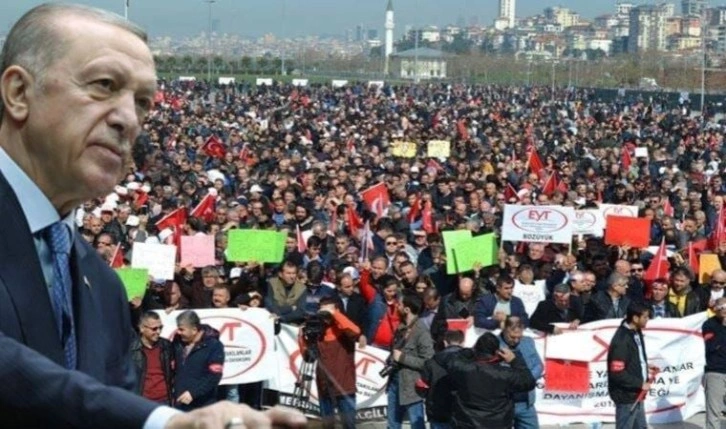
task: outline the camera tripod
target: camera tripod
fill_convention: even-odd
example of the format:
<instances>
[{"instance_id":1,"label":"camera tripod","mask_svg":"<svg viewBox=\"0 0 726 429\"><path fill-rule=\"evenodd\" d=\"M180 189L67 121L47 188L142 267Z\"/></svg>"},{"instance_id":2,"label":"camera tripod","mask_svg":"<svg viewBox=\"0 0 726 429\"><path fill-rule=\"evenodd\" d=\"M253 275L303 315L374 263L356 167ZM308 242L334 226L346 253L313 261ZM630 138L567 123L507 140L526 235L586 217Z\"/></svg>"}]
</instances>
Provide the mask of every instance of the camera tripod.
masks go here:
<instances>
[{"instance_id":1,"label":"camera tripod","mask_svg":"<svg viewBox=\"0 0 726 429\"><path fill-rule=\"evenodd\" d=\"M310 349L303 356L299 371L298 378L295 383L292 401L292 406L299 409L305 409L309 403L313 380L315 379L315 371L318 358L317 353Z\"/></svg>"}]
</instances>

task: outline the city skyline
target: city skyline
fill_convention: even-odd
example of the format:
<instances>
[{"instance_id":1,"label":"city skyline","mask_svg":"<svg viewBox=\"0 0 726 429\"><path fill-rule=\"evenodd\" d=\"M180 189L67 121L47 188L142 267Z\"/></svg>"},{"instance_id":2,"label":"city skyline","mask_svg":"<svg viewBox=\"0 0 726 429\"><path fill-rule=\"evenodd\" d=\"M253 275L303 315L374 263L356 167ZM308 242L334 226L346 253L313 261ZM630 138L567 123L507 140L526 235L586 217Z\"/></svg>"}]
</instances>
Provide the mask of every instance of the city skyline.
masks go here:
<instances>
[{"instance_id":1,"label":"city skyline","mask_svg":"<svg viewBox=\"0 0 726 429\"><path fill-rule=\"evenodd\" d=\"M216 32L253 37L271 34L281 37L322 36L343 36L358 25L383 32L384 15L388 0L374 0L363 2L356 0L268 0L216 0L212 9ZM463 22L469 24L474 21L482 25L490 26L499 14L499 2L494 0L446 0L445 6L443 0L392 0L396 14L396 38L400 36L406 26L447 25ZM183 37L194 36L206 31L208 6L203 0L130 0L130 19L146 28L152 37L162 36ZM516 0L516 16L520 18L542 13L546 7L560 6L572 9L586 19L591 19L596 16L614 12L616 0L600 0L596 2L583 2L579 0ZM0 6L0 32L6 33L12 23L30 8L44 2L40 0L4 0ZM123 14L125 0L75 0L79 3L92 5ZM726 5L726 0L711 0L710 6ZM653 3L657 2L633 0L634 4ZM668 1L680 9L680 0ZM174 19L169 19L170 13L174 14Z\"/></svg>"}]
</instances>

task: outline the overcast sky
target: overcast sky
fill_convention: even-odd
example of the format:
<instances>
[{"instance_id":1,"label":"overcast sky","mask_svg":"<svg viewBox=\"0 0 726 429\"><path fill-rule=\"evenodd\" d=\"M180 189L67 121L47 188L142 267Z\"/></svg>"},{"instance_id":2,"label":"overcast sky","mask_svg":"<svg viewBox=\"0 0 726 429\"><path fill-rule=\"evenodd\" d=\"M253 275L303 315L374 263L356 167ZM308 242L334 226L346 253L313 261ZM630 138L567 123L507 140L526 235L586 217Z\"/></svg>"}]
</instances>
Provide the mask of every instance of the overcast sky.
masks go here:
<instances>
[{"instance_id":1,"label":"overcast sky","mask_svg":"<svg viewBox=\"0 0 726 429\"><path fill-rule=\"evenodd\" d=\"M257 36L268 33L284 34L292 36L328 34L341 35L359 24L382 31L385 8L388 0L215 0L213 7L213 18L219 20L219 31L251 36ZM196 35L207 28L208 4L203 0L130 0L130 18L145 27L153 36L164 35L179 36ZM462 18L468 23L473 18L489 26L497 13L498 0L393 0L396 13L397 35L406 24L425 25L439 25L454 24ZM517 16L526 16L540 13L545 7L558 5L574 9L587 18L613 11L616 0L517 0ZM31 7L44 2L40 0L0 0L0 32L6 33L12 23ZM89 4L123 14L125 0L74 0L79 3ZM726 0L711 0L713 5L725 5ZM675 10L680 11L680 1L670 0L678 5ZM284 4L286 20L282 20Z\"/></svg>"}]
</instances>

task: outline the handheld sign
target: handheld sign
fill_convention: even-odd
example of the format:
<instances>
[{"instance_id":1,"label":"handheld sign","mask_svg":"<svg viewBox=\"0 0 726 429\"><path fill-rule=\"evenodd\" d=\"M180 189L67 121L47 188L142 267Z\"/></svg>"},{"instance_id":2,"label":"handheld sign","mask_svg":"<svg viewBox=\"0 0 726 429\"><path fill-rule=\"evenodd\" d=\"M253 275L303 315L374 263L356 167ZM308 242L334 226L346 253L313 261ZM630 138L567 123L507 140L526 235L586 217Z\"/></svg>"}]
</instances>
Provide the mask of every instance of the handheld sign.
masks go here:
<instances>
[{"instance_id":1,"label":"handheld sign","mask_svg":"<svg viewBox=\"0 0 726 429\"><path fill-rule=\"evenodd\" d=\"M192 236L181 236L181 259L180 266L191 264L195 267L205 267L211 265L215 265L215 248L214 237L209 235L196 235Z\"/></svg>"},{"instance_id":2,"label":"handheld sign","mask_svg":"<svg viewBox=\"0 0 726 429\"><path fill-rule=\"evenodd\" d=\"M502 241L515 241L557 243L569 244L572 240L573 223L569 221L575 216L573 207L553 206L537 206L505 205L502 232Z\"/></svg>"},{"instance_id":3,"label":"handheld sign","mask_svg":"<svg viewBox=\"0 0 726 429\"><path fill-rule=\"evenodd\" d=\"M650 233L651 223L649 218L637 218L621 216L611 216L608 217L608 223L605 232L605 243L611 245L622 246L626 245L635 248L647 248L650 242Z\"/></svg>"},{"instance_id":4,"label":"handheld sign","mask_svg":"<svg viewBox=\"0 0 726 429\"><path fill-rule=\"evenodd\" d=\"M239 262L279 263L283 260L286 238L286 234L274 231L264 230L240 229L236 229L228 231L228 240L227 257L230 261Z\"/></svg>"},{"instance_id":5,"label":"handheld sign","mask_svg":"<svg viewBox=\"0 0 726 429\"><path fill-rule=\"evenodd\" d=\"M434 158L448 158L450 155L450 142L445 140L432 140L428 142L427 151L427 156Z\"/></svg>"},{"instance_id":6,"label":"handheld sign","mask_svg":"<svg viewBox=\"0 0 726 429\"><path fill-rule=\"evenodd\" d=\"M149 279L149 273L147 269L125 268L120 268L115 270L120 278L126 290L128 299L131 300L134 298L143 298L146 290Z\"/></svg>"},{"instance_id":7,"label":"handheld sign","mask_svg":"<svg viewBox=\"0 0 726 429\"><path fill-rule=\"evenodd\" d=\"M173 280L177 251L176 246L171 245L147 243L134 243L132 250L132 257L131 266L134 268L144 268L148 269L148 274L152 277L158 279Z\"/></svg>"},{"instance_id":8,"label":"handheld sign","mask_svg":"<svg viewBox=\"0 0 726 429\"><path fill-rule=\"evenodd\" d=\"M605 227L605 223L600 210L594 209L587 210L578 210L574 211L574 216L571 220L573 227L572 231L573 235L585 235L602 236Z\"/></svg>"},{"instance_id":9,"label":"handheld sign","mask_svg":"<svg viewBox=\"0 0 726 429\"><path fill-rule=\"evenodd\" d=\"M467 241L471 239L471 231L467 230L457 230L453 231L446 231L442 232L446 257L447 270L447 274L457 274L455 257L453 250L456 245L461 242Z\"/></svg>"},{"instance_id":10,"label":"handheld sign","mask_svg":"<svg viewBox=\"0 0 726 429\"><path fill-rule=\"evenodd\" d=\"M416 143L410 142L398 141L394 141L392 147L392 155L394 156L406 158L412 158L416 156L417 148Z\"/></svg>"},{"instance_id":11,"label":"handheld sign","mask_svg":"<svg viewBox=\"0 0 726 429\"><path fill-rule=\"evenodd\" d=\"M455 266L458 273L471 271L477 263L484 267L490 266L496 264L498 249L495 238L495 234L490 233L467 240L455 243L453 247L453 253L455 260Z\"/></svg>"}]
</instances>

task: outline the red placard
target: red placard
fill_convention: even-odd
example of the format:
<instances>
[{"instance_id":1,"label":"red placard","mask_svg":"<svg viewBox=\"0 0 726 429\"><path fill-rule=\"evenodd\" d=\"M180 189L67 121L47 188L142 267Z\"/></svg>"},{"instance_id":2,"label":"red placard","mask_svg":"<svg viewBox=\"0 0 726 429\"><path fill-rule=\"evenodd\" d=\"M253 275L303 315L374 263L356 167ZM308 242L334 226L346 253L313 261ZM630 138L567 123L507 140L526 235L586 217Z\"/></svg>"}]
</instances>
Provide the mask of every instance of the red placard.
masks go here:
<instances>
[{"instance_id":1,"label":"red placard","mask_svg":"<svg viewBox=\"0 0 726 429\"><path fill-rule=\"evenodd\" d=\"M605 243L611 245L622 246L627 245L634 248L643 248L648 247L650 240L651 221L647 218L638 218L608 215L606 220Z\"/></svg>"},{"instance_id":2,"label":"red placard","mask_svg":"<svg viewBox=\"0 0 726 429\"><path fill-rule=\"evenodd\" d=\"M468 323L467 319L447 319L447 330L458 330L466 334L468 330Z\"/></svg>"},{"instance_id":3,"label":"red placard","mask_svg":"<svg viewBox=\"0 0 726 429\"><path fill-rule=\"evenodd\" d=\"M580 393L587 393L590 389L590 383L589 366L587 362L561 360L559 359L545 359L545 390L550 391Z\"/></svg>"}]
</instances>

